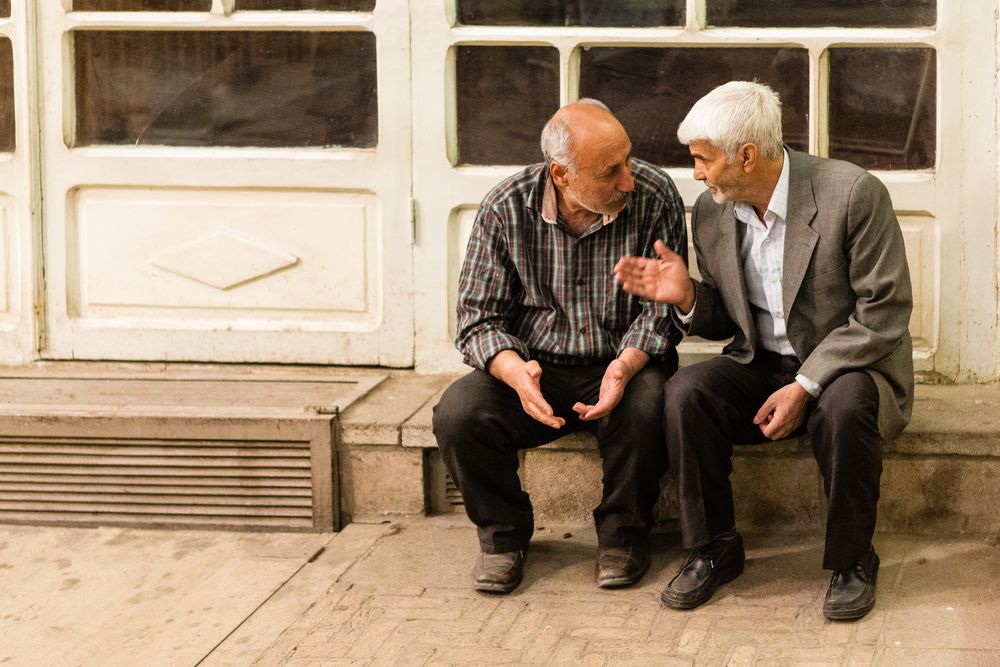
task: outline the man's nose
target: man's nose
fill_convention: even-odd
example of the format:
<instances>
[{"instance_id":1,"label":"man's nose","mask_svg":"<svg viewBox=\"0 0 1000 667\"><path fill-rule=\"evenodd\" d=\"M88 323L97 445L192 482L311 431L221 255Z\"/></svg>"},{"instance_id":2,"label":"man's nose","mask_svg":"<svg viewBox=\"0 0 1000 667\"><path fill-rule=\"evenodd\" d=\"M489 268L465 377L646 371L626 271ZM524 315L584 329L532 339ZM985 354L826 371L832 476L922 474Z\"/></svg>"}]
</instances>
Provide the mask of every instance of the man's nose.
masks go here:
<instances>
[{"instance_id":1,"label":"man's nose","mask_svg":"<svg viewBox=\"0 0 1000 667\"><path fill-rule=\"evenodd\" d=\"M694 179L698 181L706 181L706 176L703 170L699 167L695 165L694 170Z\"/></svg>"},{"instance_id":2,"label":"man's nose","mask_svg":"<svg viewBox=\"0 0 1000 667\"><path fill-rule=\"evenodd\" d=\"M633 191L635 187L634 181L631 175L631 169L626 169L624 172L624 177L620 181L617 187L618 191L627 193Z\"/></svg>"}]
</instances>

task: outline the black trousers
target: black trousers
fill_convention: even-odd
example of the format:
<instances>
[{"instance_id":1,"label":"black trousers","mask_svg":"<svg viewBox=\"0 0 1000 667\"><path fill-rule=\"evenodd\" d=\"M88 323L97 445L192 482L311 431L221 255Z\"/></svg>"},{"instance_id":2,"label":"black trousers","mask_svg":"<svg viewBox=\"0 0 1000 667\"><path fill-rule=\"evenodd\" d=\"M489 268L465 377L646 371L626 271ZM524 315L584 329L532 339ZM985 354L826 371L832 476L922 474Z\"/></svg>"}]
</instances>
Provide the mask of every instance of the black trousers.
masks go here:
<instances>
[{"instance_id":1,"label":"black trousers","mask_svg":"<svg viewBox=\"0 0 1000 667\"><path fill-rule=\"evenodd\" d=\"M542 363L541 390L556 414L567 421L561 430L541 424L525 413L514 390L484 371L475 370L451 385L434 408L433 428L444 463L462 493L469 518L477 527L481 549L491 554L526 548L534 529L532 505L518 478L518 450L543 445L573 431L587 431L596 435L603 462L603 498L593 513L599 541L603 546L625 546L646 540L653 523L652 509L659 497L661 479L668 463L663 443L662 418L663 384L677 367L676 356L665 365L651 362L628 383L621 401L610 414L596 421L581 421L571 408L576 401L595 405L607 362L588 365L558 365Z\"/></svg>"},{"instance_id":2,"label":"black trousers","mask_svg":"<svg viewBox=\"0 0 1000 667\"><path fill-rule=\"evenodd\" d=\"M796 358L759 351L751 363L744 365L724 356L680 369L665 385L665 426L670 464L678 484L681 528L685 547L692 548L706 544L717 534L735 526L730 474L733 443L760 443L768 441L752 420L768 395L794 380L800 364ZM813 453L822 474L828 507L823 568L840 571L857 561L869 546L874 532L882 466L881 440L877 430L878 396L874 381L865 372L847 372L832 382L812 404L803 427L810 435Z\"/></svg>"}]
</instances>

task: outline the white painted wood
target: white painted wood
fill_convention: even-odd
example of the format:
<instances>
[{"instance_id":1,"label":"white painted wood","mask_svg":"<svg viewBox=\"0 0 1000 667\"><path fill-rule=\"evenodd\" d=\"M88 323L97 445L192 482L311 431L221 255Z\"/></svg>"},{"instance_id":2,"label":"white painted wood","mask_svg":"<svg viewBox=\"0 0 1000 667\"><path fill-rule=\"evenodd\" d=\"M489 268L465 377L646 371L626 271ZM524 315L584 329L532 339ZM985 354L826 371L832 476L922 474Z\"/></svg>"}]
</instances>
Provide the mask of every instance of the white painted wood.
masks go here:
<instances>
[{"instance_id":1,"label":"white painted wood","mask_svg":"<svg viewBox=\"0 0 1000 667\"><path fill-rule=\"evenodd\" d=\"M45 358L336 363L408 366L413 362L412 260L409 233L410 150L409 23L407 0L380 0L374 12L227 12L227 3L215 3L212 13L136 12L66 13L58 3L39 2L40 76L44 86L42 124L47 343L41 353ZM257 149L108 146L73 149L66 147L74 126L71 39L73 31L96 28L122 30L214 30L372 31L376 37L380 142L375 149Z\"/></svg>"},{"instance_id":2,"label":"white painted wood","mask_svg":"<svg viewBox=\"0 0 1000 667\"><path fill-rule=\"evenodd\" d=\"M16 147L14 153L0 153L0 364L16 364L28 362L35 356L35 328L32 308L35 286L34 238L32 212L35 196L31 177L34 163L33 140L33 96L30 27L31 3L11 2L11 17L0 20L0 41L10 41L13 59L15 131Z\"/></svg>"},{"instance_id":3,"label":"white painted wood","mask_svg":"<svg viewBox=\"0 0 1000 667\"><path fill-rule=\"evenodd\" d=\"M416 309L421 314L416 327L416 368L422 371L456 371L463 368L454 344L456 282L468 226L483 194L518 166L455 167L455 132L453 46L464 43L552 45L560 50L562 98L576 96L577 64L576 49L590 45L666 46L792 46L809 50L810 100L809 144L814 151L826 151L826 53L832 45L927 46L937 49L937 166L927 171L876 172L889 189L904 229L916 301L911 322L916 367L960 380L997 378L1000 367L1000 334L998 330L997 163L996 159L998 103L995 78L998 49L995 36L997 0L963 0L939 3L937 25L932 28L778 28L772 29L704 28L704 1L690 0L685 28L634 28L455 26L444 3L411 2L413 75L414 121L414 194L420 214L415 256ZM687 169L668 169L688 207L704 189ZM695 354L717 351L720 345L690 340L681 349Z\"/></svg>"}]
</instances>

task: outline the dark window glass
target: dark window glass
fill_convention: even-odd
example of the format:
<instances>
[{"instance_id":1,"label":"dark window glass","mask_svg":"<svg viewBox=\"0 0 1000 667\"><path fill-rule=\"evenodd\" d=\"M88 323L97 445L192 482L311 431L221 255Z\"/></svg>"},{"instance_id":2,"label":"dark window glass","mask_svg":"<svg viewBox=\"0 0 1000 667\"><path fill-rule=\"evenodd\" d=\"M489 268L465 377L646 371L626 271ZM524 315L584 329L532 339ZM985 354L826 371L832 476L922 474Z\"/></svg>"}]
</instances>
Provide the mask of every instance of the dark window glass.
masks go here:
<instances>
[{"instance_id":1,"label":"dark window glass","mask_svg":"<svg viewBox=\"0 0 1000 667\"><path fill-rule=\"evenodd\" d=\"M830 50L829 156L850 161L870 169L920 169L934 167L936 152L936 52L929 48L839 48Z\"/></svg>"},{"instance_id":2,"label":"dark window glass","mask_svg":"<svg viewBox=\"0 0 1000 667\"><path fill-rule=\"evenodd\" d=\"M12 45L9 39L0 39L0 152L12 152L15 148L14 88L13 83L13 68Z\"/></svg>"},{"instance_id":3,"label":"dark window glass","mask_svg":"<svg viewBox=\"0 0 1000 667\"><path fill-rule=\"evenodd\" d=\"M711 26L774 27L791 26L806 26L825 27L829 26L852 27L866 26L889 27L933 26L936 21L936 0L707 0L706 11L706 22Z\"/></svg>"},{"instance_id":4,"label":"dark window glass","mask_svg":"<svg viewBox=\"0 0 1000 667\"><path fill-rule=\"evenodd\" d=\"M11 9L10 0L0 0L0 17L9 17L11 13Z\"/></svg>"},{"instance_id":5,"label":"dark window glass","mask_svg":"<svg viewBox=\"0 0 1000 667\"><path fill-rule=\"evenodd\" d=\"M635 156L663 166L690 166L692 162L687 147L679 143L676 134L678 126L695 102L715 87L731 80L757 80L770 86L780 95L783 105L783 130L785 142L796 149L806 150L808 146L808 54L805 49L793 48L642 48L594 47L581 52L580 96L598 98L607 104L629 132Z\"/></svg>"},{"instance_id":6,"label":"dark window glass","mask_svg":"<svg viewBox=\"0 0 1000 667\"><path fill-rule=\"evenodd\" d=\"M319 147L330 146L372 147L377 143L377 102L375 36L368 32L164 32L80 31L75 33L77 125L76 145L111 144L197 146Z\"/></svg>"},{"instance_id":7,"label":"dark window glass","mask_svg":"<svg viewBox=\"0 0 1000 667\"><path fill-rule=\"evenodd\" d=\"M210 11L212 4L211 0L72 0L72 11L79 11Z\"/></svg>"},{"instance_id":8,"label":"dark window glass","mask_svg":"<svg viewBox=\"0 0 1000 667\"><path fill-rule=\"evenodd\" d=\"M685 0L617 0L613 2L606 0L458 0L458 23L470 25L514 25L635 27L644 26L678 26L684 24Z\"/></svg>"},{"instance_id":9,"label":"dark window glass","mask_svg":"<svg viewBox=\"0 0 1000 667\"><path fill-rule=\"evenodd\" d=\"M236 10L313 10L336 11L374 11L376 0L236 0Z\"/></svg>"},{"instance_id":10,"label":"dark window glass","mask_svg":"<svg viewBox=\"0 0 1000 667\"><path fill-rule=\"evenodd\" d=\"M540 161L542 157L539 142L540 133L546 121L559 108L559 55L556 49L548 47L494 46L458 46L456 56L456 77L459 162L463 164L527 164Z\"/></svg>"}]
</instances>

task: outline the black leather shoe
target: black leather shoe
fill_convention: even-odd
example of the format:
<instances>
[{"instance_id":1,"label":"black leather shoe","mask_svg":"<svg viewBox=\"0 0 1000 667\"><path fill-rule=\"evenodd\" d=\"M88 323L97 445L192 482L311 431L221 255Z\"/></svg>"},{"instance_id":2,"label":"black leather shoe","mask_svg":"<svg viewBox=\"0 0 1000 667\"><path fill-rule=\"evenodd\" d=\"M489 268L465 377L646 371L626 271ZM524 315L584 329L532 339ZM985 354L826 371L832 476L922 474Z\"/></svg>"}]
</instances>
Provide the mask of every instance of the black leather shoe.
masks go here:
<instances>
[{"instance_id":1,"label":"black leather shoe","mask_svg":"<svg viewBox=\"0 0 1000 667\"><path fill-rule=\"evenodd\" d=\"M823 611L825 617L831 620L854 620L865 616L874 606L876 594L876 582L880 560L873 547L869 547L868 551L851 567L834 573L824 600Z\"/></svg>"},{"instance_id":2,"label":"black leather shoe","mask_svg":"<svg viewBox=\"0 0 1000 667\"><path fill-rule=\"evenodd\" d=\"M661 594L661 601L665 606L676 609L692 609L701 605L708 601L719 586L733 580L744 571L745 555L742 538L734 529L716 537L711 543L695 550L687 559L678 572Z\"/></svg>"},{"instance_id":3,"label":"black leather shoe","mask_svg":"<svg viewBox=\"0 0 1000 667\"><path fill-rule=\"evenodd\" d=\"M493 554L481 552L477 558L472 573L474 589L486 592L504 594L511 592L522 582L525 550L518 550L509 552Z\"/></svg>"},{"instance_id":4,"label":"black leather shoe","mask_svg":"<svg viewBox=\"0 0 1000 667\"><path fill-rule=\"evenodd\" d=\"M639 581L646 573L650 564L649 550L645 544L637 544L626 547L599 547L596 565L596 582L598 587L605 588L613 588L631 585Z\"/></svg>"}]
</instances>

